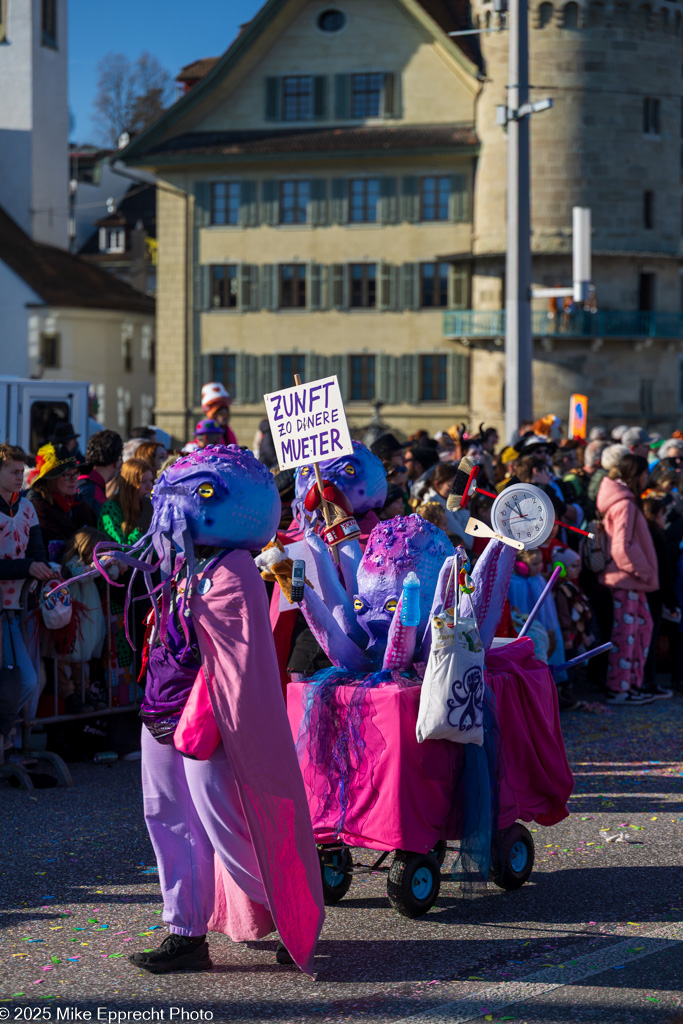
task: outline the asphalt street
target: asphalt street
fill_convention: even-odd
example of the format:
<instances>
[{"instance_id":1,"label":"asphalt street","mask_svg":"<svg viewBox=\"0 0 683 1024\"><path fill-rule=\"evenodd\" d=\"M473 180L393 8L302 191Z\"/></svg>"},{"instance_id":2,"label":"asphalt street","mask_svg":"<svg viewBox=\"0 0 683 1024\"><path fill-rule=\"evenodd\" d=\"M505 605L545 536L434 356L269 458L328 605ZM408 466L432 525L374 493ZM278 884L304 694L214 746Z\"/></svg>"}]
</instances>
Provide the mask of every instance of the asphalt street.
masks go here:
<instances>
[{"instance_id":1,"label":"asphalt street","mask_svg":"<svg viewBox=\"0 0 683 1024\"><path fill-rule=\"evenodd\" d=\"M359 876L342 902L329 909L316 960L317 980L274 962L275 940L236 945L224 936L211 936L211 973L153 976L135 969L126 958L131 951L157 946L164 934L155 864L142 817L139 763L73 765L74 788L22 792L0 783L1 840L0 889L0 1020L98 1020L122 1021L135 1011L163 1010L163 1020L266 1021L295 1024L347 1021L370 1024L515 1021L519 1024L683 1024L683 698L638 709L594 709L562 716L565 741L577 783L569 819L551 829L533 825L537 864L529 882L518 892L506 893L491 885L475 895L462 896L448 873L453 854L447 857L438 904L419 921L398 917L386 897L386 876Z\"/></svg>"}]
</instances>

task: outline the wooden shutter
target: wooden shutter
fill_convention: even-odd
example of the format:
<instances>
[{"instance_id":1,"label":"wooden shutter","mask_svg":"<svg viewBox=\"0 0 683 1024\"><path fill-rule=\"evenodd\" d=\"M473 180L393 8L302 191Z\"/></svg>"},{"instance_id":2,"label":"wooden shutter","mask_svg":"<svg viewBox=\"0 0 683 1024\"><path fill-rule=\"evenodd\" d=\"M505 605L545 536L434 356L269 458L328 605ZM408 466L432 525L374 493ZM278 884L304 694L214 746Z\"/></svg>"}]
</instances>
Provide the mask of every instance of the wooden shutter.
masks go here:
<instances>
[{"instance_id":1,"label":"wooden shutter","mask_svg":"<svg viewBox=\"0 0 683 1024\"><path fill-rule=\"evenodd\" d=\"M211 182L197 182L194 190L195 200L194 209L195 225L197 229L206 226L210 223L211 212L210 208L211 200Z\"/></svg>"},{"instance_id":2,"label":"wooden shutter","mask_svg":"<svg viewBox=\"0 0 683 1024\"><path fill-rule=\"evenodd\" d=\"M260 394L264 395L278 390L277 367L277 356L272 354L267 355L262 355L259 360L259 386Z\"/></svg>"},{"instance_id":3,"label":"wooden shutter","mask_svg":"<svg viewBox=\"0 0 683 1024\"><path fill-rule=\"evenodd\" d=\"M467 406L469 403L469 356L452 352L449 358L450 393L449 398L450 404L455 405Z\"/></svg>"},{"instance_id":4,"label":"wooden shutter","mask_svg":"<svg viewBox=\"0 0 683 1024\"><path fill-rule=\"evenodd\" d=\"M277 266L270 264L264 264L260 266L261 296L260 304L262 309L272 311L277 310Z\"/></svg>"},{"instance_id":5,"label":"wooden shutter","mask_svg":"<svg viewBox=\"0 0 683 1024\"><path fill-rule=\"evenodd\" d=\"M308 382L321 379L328 376L328 361L326 357L317 353L310 353L306 354L306 379Z\"/></svg>"},{"instance_id":6,"label":"wooden shutter","mask_svg":"<svg viewBox=\"0 0 683 1024\"><path fill-rule=\"evenodd\" d=\"M238 267L238 295L239 307L243 312L248 311L255 311L258 307L258 267L245 263L240 263Z\"/></svg>"},{"instance_id":7,"label":"wooden shutter","mask_svg":"<svg viewBox=\"0 0 683 1024\"><path fill-rule=\"evenodd\" d=\"M397 181L395 177L382 177L380 180L380 221L384 224L393 224L397 222L398 216Z\"/></svg>"},{"instance_id":8,"label":"wooden shutter","mask_svg":"<svg viewBox=\"0 0 683 1024\"><path fill-rule=\"evenodd\" d=\"M327 119L327 76L315 76L313 82L313 115L316 120Z\"/></svg>"},{"instance_id":9,"label":"wooden shutter","mask_svg":"<svg viewBox=\"0 0 683 1024\"><path fill-rule=\"evenodd\" d=\"M312 311L319 311L325 308L325 265L311 261L307 267L307 288L306 292L308 309Z\"/></svg>"},{"instance_id":10,"label":"wooden shutter","mask_svg":"<svg viewBox=\"0 0 683 1024\"><path fill-rule=\"evenodd\" d=\"M350 116L350 109L351 79L349 74L338 74L334 76L334 96L335 104L334 115L336 120L348 120Z\"/></svg>"},{"instance_id":11,"label":"wooden shutter","mask_svg":"<svg viewBox=\"0 0 683 1024\"><path fill-rule=\"evenodd\" d=\"M419 356L411 354L399 356L399 380L398 384L399 396L399 401L412 404L416 404L419 400L419 390L420 386L419 373Z\"/></svg>"},{"instance_id":12,"label":"wooden shutter","mask_svg":"<svg viewBox=\"0 0 683 1024\"><path fill-rule=\"evenodd\" d=\"M348 281L347 268L345 264L334 264L331 268L331 300L330 304L333 309L339 310L343 310L347 309L348 303Z\"/></svg>"},{"instance_id":13,"label":"wooden shutter","mask_svg":"<svg viewBox=\"0 0 683 1024\"><path fill-rule=\"evenodd\" d=\"M327 186L326 179L312 179L310 186L310 224L315 227L327 225L328 219Z\"/></svg>"},{"instance_id":14,"label":"wooden shutter","mask_svg":"<svg viewBox=\"0 0 683 1024\"><path fill-rule=\"evenodd\" d=\"M210 277L211 269L209 265L202 265L195 262L194 271L194 308L196 312L208 310L210 307Z\"/></svg>"},{"instance_id":15,"label":"wooden shutter","mask_svg":"<svg viewBox=\"0 0 683 1024\"><path fill-rule=\"evenodd\" d=\"M401 305L404 310L416 310L419 305L419 264L415 263L404 263L401 268Z\"/></svg>"},{"instance_id":16,"label":"wooden shutter","mask_svg":"<svg viewBox=\"0 0 683 1024\"><path fill-rule=\"evenodd\" d=\"M469 185L469 180L467 174L455 174L451 176L451 185L450 208L451 220L455 222L468 222L470 218Z\"/></svg>"},{"instance_id":17,"label":"wooden shutter","mask_svg":"<svg viewBox=\"0 0 683 1024\"><path fill-rule=\"evenodd\" d=\"M345 224L348 222L348 180L345 178L334 178L332 182L332 223Z\"/></svg>"},{"instance_id":18,"label":"wooden shutter","mask_svg":"<svg viewBox=\"0 0 683 1024\"><path fill-rule=\"evenodd\" d=\"M470 269L468 263L458 263L451 266L449 278L449 297L448 304L451 309L469 309L469 287Z\"/></svg>"},{"instance_id":19,"label":"wooden shutter","mask_svg":"<svg viewBox=\"0 0 683 1024\"><path fill-rule=\"evenodd\" d=\"M401 209L401 220L411 223L419 222L420 216L419 189L419 179L415 176L405 176L402 180Z\"/></svg>"},{"instance_id":20,"label":"wooden shutter","mask_svg":"<svg viewBox=\"0 0 683 1024\"><path fill-rule=\"evenodd\" d=\"M279 121L281 118L280 106L281 90L280 78L276 77L267 77L265 81L265 119L269 121Z\"/></svg>"},{"instance_id":21,"label":"wooden shutter","mask_svg":"<svg viewBox=\"0 0 683 1024\"><path fill-rule=\"evenodd\" d=\"M380 261L378 268L379 285L378 306L379 310L394 310L397 304L396 289L396 267L384 261Z\"/></svg>"},{"instance_id":22,"label":"wooden shutter","mask_svg":"<svg viewBox=\"0 0 683 1024\"><path fill-rule=\"evenodd\" d=\"M328 357L328 376L336 375L338 379L343 402L348 400L348 357L345 355L336 355Z\"/></svg>"},{"instance_id":23,"label":"wooden shutter","mask_svg":"<svg viewBox=\"0 0 683 1024\"><path fill-rule=\"evenodd\" d=\"M393 118L398 117L400 108L399 101L400 76L393 73L385 73L383 85L381 110L383 118Z\"/></svg>"},{"instance_id":24,"label":"wooden shutter","mask_svg":"<svg viewBox=\"0 0 683 1024\"><path fill-rule=\"evenodd\" d=\"M277 226L279 222L279 185L277 180L265 180L262 185L261 222L271 226Z\"/></svg>"},{"instance_id":25,"label":"wooden shutter","mask_svg":"<svg viewBox=\"0 0 683 1024\"><path fill-rule=\"evenodd\" d=\"M258 214L256 194L256 183L253 181L242 181L241 186L240 209L240 224L244 227L253 227L258 225Z\"/></svg>"},{"instance_id":26,"label":"wooden shutter","mask_svg":"<svg viewBox=\"0 0 683 1024\"><path fill-rule=\"evenodd\" d=\"M396 404L397 398L397 360L394 356L383 354L378 354L376 358L376 396L379 401L391 405Z\"/></svg>"}]
</instances>

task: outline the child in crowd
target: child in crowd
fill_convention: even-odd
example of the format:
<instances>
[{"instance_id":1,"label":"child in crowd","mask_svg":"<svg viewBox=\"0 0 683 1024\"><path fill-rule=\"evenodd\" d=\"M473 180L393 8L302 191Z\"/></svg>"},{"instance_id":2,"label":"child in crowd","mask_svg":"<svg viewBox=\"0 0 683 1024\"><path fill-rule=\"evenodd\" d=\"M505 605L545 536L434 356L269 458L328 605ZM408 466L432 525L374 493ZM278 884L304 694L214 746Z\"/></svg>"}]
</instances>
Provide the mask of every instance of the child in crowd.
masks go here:
<instances>
[{"instance_id":1,"label":"child in crowd","mask_svg":"<svg viewBox=\"0 0 683 1024\"><path fill-rule=\"evenodd\" d=\"M526 549L519 553L511 579L508 593L514 621L516 613L525 617L529 615L545 587L546 581L541 574L543 566L542 555L538 549ZM547 595L538 612L536 619L547 631L549 644L548 663L552 665L561 665L565 660L563 639L552 592Z\"/></svg>"},{"instance_id":2,"label":"child in crowd","mask_svg":"<svg viewBox=\"0 0 683 1024\"><path fill-rule=\"evenodd\" d=\"M575 551L566 548L555 551L555 564L562 564L567 575L559 580L554 593L555 603L562 634L566 659L570 660L597 645L597 634L593 627L593 612L589 601L580 586L579 579L581 568L581 558Z\"/></svg>"},{"instance_id":3,"label":"child in crowd","mask_svg":"<svg viewBox=\"0 0 683 1024\"><path fill-rule=\"evenodd\" d=\"M444 507L439 503L435 501L423 501L417 508L417 514L440 529L449 536L448 524L448 513ZM449 539L454 540L451 535ZM460 537L457 542L460 543Z\"/></svg>"}]
</instances>

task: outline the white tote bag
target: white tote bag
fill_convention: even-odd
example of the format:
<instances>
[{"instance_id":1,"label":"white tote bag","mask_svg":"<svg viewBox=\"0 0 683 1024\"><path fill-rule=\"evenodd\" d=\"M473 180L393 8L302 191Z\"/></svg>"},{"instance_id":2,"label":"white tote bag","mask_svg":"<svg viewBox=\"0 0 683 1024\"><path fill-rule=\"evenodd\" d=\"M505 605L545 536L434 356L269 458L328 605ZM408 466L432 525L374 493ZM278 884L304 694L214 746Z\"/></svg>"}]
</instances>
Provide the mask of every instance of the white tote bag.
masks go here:
<instances>
[{"instance_id":1,"label":"white tote bag","mask_svg":"<svg viewBox=\"0 0 683 1024\"><path fill-rule=\"evenodd\" d=\"M456 595L455 608L443 609L431 619L431 650L422 686L416 732L418 743L428 739L447 739L455 742L482 745L484 737L483 720L484 685L484 652L475 618L459 618Z\"/></svg>"}]
</instances>

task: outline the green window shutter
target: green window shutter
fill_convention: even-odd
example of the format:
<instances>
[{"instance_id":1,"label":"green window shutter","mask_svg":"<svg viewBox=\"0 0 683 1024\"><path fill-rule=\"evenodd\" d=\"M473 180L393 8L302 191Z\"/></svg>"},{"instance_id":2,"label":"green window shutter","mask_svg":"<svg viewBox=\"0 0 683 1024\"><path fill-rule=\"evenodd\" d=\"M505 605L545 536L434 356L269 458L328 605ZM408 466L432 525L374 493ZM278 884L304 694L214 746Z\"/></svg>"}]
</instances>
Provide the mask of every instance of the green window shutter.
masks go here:
<instances>
[{"instance_id":1,"label":"green window shutter","mask_svg":"<svg viewBox=\"0 0 683 1024\"><path fill-rule=\"evenodd\" d=\"M334 264L331 268L331 307L336 310L345 310L348 305L346 264Z\"/></svg>"},{"instance_id":2,"label":"green window shutter","mask_svg":"<svg viewBox=\"0 0 683 1024\"><path fill-rule=\"evenodd\" d=\"M347 120L350 116L350 102L351 80L350 75L346 74L338 74L334 76L334 115L336 120Z\"/></svg>"},{"instance_id":3,"label":"green window shutter","mask_svg":"<svg viewBox=\"0 0 683 1024\"><path fill-rule=\"evenodd\" d=\"M277 297L276 290L277 280L276 267L271 264L265 264L260 267L261 291L261 299L260 304L262 309L273 311L277 309Z\"/></svg>"},{"instance_id":4,"label":"green window shutter","mask_svg":"<svg viewBox=\"0 0 683 1024\"><path fill-rule=\"evenodd\" d=\"M253 311L258 308L258 266L242 263L238 266L238 293L239 307L242 312Z\"/></svg>"},{"instance_id":5,"label":"green window shutter","mask_svg":"<svg viewBox=\"0 0 683 1024\"><path fill-rule=\"evenodd\" d=\"M278 390L277 371L277 355L262 355L259 360L259 388L261 396Z\"/></svg>"},{"instance_id":6,"label":"green window shutter","mask_svg":"<svg viewBox=\"0 0 683 1024\"><path fill-rule=\"evenodd\" d=\"M210 275L211 269L209 265L203 265L196 263L194 267L194 308L196 312L209 310Z\"/></svg>"},{"instance_id":7,"label":"green window shutter","mask_svg":"<svg viewBox=\"0 0 683 1024\"><path fill-rule=\"evenodd\" d=\"M250 286L249 307L250 311L257 311L259 307L259 267L256 265L250 265Z\"/></svg>"},{"instance_id":8,"label":"green window shutter","mask_svg":"<svg viewBox=\"0 0 683 1024\"><path fill-rule=\"evenodd\" d=\"M469 181L467 174L454 174L451 178L451 191L450 204L451 220L455 222L468 222L470 218Z\"/></svg>"},{"instance_id":9,"label":"green window shutter","mask_svg":"<svg viewBox=\"0 0 683 1024\"><path fill-rule=\"evenodd\" d=\"M379 354L376 358L376 389L377 399L382 402L391 405L396 404L397 398L397 359L391 355Z\"/></svg>"},{"instance_id":10,"label":"green window shutter","mask_svg":"<svg viewBox=\"0 0 683 1024\"><path fill-rule=\"evenodd\" d=\"M206 381L213 379L211 373L211 356L207 354L198 354L193 357L193 406L199 406L201 399L201 388Z\"/></svg>"},{"instance_id":11,"label":"green window shutter","mask_svg":"<svg viewBox=\"0 0 683 1024\"><path fill-rule=\"evenodd\" d=\"M265 81L265 119L271 121L279 121L281 117L280 106L281 90L280 79L277 77L267 77Z\"/></svg>"},{"instance_id":12,"label":"green window shutter","mask_svg":"<svg viewBox=\"0 0 683 1024\"><path fill-rule=\"evenodd\" d=\"M468 406L469 402L469 356L457 353L450 353L450 393L449 400L452 405Z\"/></svg>"},{"instance_id":13,"label":"green window shutter","mask_svg":"<svg viewBox=\"0 0 683 1024\"><path fill-rule=\"evenodd\" d=\"M380 219L382 224L395 224L398 219L397 178L391 177L382 177L380 180Z\"/></svg>"},{"instance_id":14,"label":"green window shutter","mask_svg":"<svg viewBox=\"0 0 683 1024\"><path fill-rule=\"evenodd\" d=\"M334 178L332 182L332 223L347 224L348 220L348 180L344 178Z\"/></svg>"},{"instance_id":15,"label":"green window shutter","mask_svg":"<svg viewBox=\"0 0 683 1024\"><path fill-rule=\"evenodd\" d=\"M398 384L399 396L399 401L411 404L416 404L419 400L419 356L411 354L399 356L399 380Z\"/></svg>"},{"instance_id":16,"label":"green window shutter","mask_svg":"<svg viewBox=\"0 0 683 1024\"><path fill-rule=\"evenodd\" d=\"M256 183L253 181L242 181L241 186L240 209L240 223L242 227L252 227L257 226L258 220L258 213L256 191Z\"/></svg>"},{"instance_id":17,"label":"green window shutter","mask_svg":"<svg viewBox=\"0 0 683 1024\"><path fill-rule=\"evenodd\" d=\"M465 263L458 263L451 266L449 278L449 300L448 304L451 309L469 309L469 265Z\"/></svg>"},{"instance_id":18,"label":"green window shutter","mask_svg":"<svg viewBox=\"0 0 683 1024\"><path fill-rule=\"evenodd\" d=\"M332 356L328 358L328 376L337 375L343 402L347 400L348 392L348 357L344 355L339 356Z\"/></svg>"},{"instance_id":19,"label":"green window shutter","mask_svg":"<svg viewBox=\"0 0 683 1024\"><path fill-rule=\"evenodd\" d=\"M419 179L415 176L405 176L402 180L401 207L401 220L411 223L415 223L419 221L420 216L419 201Z\"/></svg>"},{"instance_id":20,"label":"green window shutter","mask_svg":"<svg viewBox=\"0 0 683 1024\"><path fill-rule=\"evenodd\" d=\"M207 226L210 222L211 182L197 182L194 189L195 203L194 211L195 215L195 224L197 228Z\"/></svg>"},{"instance_id":21,"label":"green window shutter","mask_svg":"<svg viewBox=\"0 0 683 1024\"><path fill-rule=\"evenodd\" d=\"M262 185L261 222L271 226L277 226L279 222L279 193L278 182L275 180L265 180Z\"/></svg>"},{"instance_id":22,"label":"green window shutter","mask_svg":"<svg viewBox=\"0 0 683 1024\"><path fill-rule=\"evenodd\" d=\"M404 310L417 310L419 303L419 264L415 263L404 263L400 269L401 285L400 289L401 301L401 305Z\"/></svg>"},{"instance_id":23,"label":"green window shutter","mask_svg":"<svg viewBox=\"0 0 683 1024\"><path fill-rule=\"evenodd\" d=\"M306 357L306 378L307 382L321 379L328 376L328 362L327 357L314 353L308 353Z\"/></svg>"},{"instance_id":24,"label":"green window shutter","mask_svg":"<svg viewBox=\"0 0 683 1024\"><path fill-rule=\"evenodd\" d=\"M399 98L400 76L393 73L385 73L384 78L382 98L382 116L385 118L395 118L399 116L400 107Z\"/></svg>"},{"instance_id":25,"label":"green window shutter","mask_svg":"<svg viewBox=\"0 0 683 1024\"><path fill-rule=\"evenodd\" d=\"M327 188L327 183L325 179L312 179L310 189L310 224L315 227L327 225L328 219Z\"/></svg>"},{"instance_id":26,"label":"green window shutter","mask_svg":"<svg viewBox=\"0 0 683 1024\"><path fill-rule=\"evenodd\" d=\"M312 311L318 311L324 309L324 273L325 269L324 265L314 262L309 262L307 269L307 301L308 309Z\"/></svg>"},{"instance_id":27,"label":"green window shutter","mask_svg":"<svg viewBox=\"0 0 683 1024\"><path fill-rule=\"evenodd\" d=\"M396 306L396 267L381 260L378 266L379 286L379 295L378 308L381 310L394 310Z\"/></svg>"},{"instance_id":28,"label":"green window shutter","mask_svg":"<svg viewBox=\"0 0 683 1024\"><path fill-rule=\"evenodd\" d=\"M315 120L322 120L327 118L327 76L315 76L313 82L313 115Z\"/></svg>"}]
</instances>

